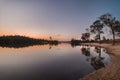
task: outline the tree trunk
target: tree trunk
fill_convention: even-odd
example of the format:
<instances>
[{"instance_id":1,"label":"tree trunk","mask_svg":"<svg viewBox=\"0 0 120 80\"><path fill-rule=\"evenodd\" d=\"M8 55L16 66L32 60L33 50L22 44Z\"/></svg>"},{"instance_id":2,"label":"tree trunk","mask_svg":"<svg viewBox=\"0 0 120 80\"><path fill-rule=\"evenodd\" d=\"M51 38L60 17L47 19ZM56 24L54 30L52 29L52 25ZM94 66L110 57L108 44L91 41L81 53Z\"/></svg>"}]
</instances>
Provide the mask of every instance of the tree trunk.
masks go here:
<instances>
[{"instance_id":1,"label":"tree trunk","mask_svg":"<svg viewBox=\"0 0 120 80\"><path fill-rule=\"evenodd\" d=\"M111 44L115 45L115 34L114 30L112 30L113 38L113 43Z\"/></svg>"},{"instance_id":2,"label":"tree trunk","mask_svg":"<svg viewBox=\"0 0 120 80\"><path fill-rule=\"evenodd\" d=\"M99 44L101 44L101 37L99 33Z\"/></svg>"}]
</instances>

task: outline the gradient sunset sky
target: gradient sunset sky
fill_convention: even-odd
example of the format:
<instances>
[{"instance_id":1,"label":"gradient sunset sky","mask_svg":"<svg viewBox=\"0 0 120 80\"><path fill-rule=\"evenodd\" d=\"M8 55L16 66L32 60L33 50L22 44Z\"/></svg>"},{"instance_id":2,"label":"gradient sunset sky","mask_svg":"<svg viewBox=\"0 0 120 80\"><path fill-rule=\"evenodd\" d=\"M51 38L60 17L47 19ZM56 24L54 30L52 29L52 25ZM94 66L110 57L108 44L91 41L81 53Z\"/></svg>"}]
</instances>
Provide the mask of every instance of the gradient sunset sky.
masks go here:
<instances>
[{"instance_id":1,"label":"gradient sunset sky","mask_svg":"<svg viewBox=\"0 0 120 80\"><path fill-rule=\"evenodd\" d=\"M49 36L51 36L56 39L63 40L69 40L72 38L79 38L81 34L81 33L85 32L85 28L89 27L99 16L105 13L110 13L118 19L120 20L120 0L0 0L0 35L23 35L31 37L40 38L49 38Z\"/></svg>"}]
</instances>

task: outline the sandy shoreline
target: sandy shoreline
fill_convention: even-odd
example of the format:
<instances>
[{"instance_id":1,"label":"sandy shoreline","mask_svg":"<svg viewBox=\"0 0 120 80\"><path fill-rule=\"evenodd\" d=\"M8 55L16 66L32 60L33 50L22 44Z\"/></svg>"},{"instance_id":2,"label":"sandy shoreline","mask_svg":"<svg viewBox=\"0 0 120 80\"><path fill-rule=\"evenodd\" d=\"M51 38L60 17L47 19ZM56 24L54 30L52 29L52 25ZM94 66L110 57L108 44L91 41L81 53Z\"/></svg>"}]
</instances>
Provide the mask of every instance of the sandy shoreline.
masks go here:
<instances>
[{"instance_id":1,"label":"sandy shoreline","mask_svg":"<svg viewBox=\"0 0 120 80\"><path fill-rule=\"evenodd\" d=\"M120 44L118 44L114 46L111 44L101 44L93 43L90 45L99 46L106 48L110 54L110 59L111 57L110 62L110 64L106 67L98 70L94 72L87 75L81 79L79 80L120 80Z\"/></svg>"}]
</instances>

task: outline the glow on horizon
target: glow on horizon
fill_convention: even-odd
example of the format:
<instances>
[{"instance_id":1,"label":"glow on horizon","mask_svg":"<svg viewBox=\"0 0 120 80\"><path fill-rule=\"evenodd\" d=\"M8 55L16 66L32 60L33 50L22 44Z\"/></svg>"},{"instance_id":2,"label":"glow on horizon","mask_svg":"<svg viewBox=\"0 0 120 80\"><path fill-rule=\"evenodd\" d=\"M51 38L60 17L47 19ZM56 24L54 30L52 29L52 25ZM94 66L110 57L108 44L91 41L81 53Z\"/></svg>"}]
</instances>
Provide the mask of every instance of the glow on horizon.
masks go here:
<instances>
[{"instance_id":1,"label":"glow on horizon","mask_svg":"<svg viewBox=\"0 0 120 80\"><path fill-rule=\"evenodd\" d=\"M53 40L57 40L61 41L65 40L66 41L71 40L71 37L66 35L67 36L63 35L65 36L58 35L60 34L56 35L52 35L42 34L36 34L36 32L32 33L34 32L31 33L30 31L26 31L22 32L23 31L17 32L15 32L14 30L10 29L6 30L8 29L3 29L5 30L1 29L4 30L0 32L0 36L6 36L13 35L11 36L17 35L29 37L34 38L41 39L45 39L49 40L50 35L51 36ZM13 30L14 32L12 32Z\"/></svg>"},{"instance_id":2,"label":"glow on horizon","mask_svg":"<svg viewBox=\"0 0 120 80\"><path fill-rule=\"evenodd\" d=\"M88 1L90 0L63 0L65 1L57 0L15 0L1 0L0 3L1 3L0 6L0 35L23 35L35 38L40 38L49 39L49 35L53 37L53 39L64 40L70 40L73 38L80 38L81 34L81 33L85 32L85 28L89 27L92 23L95 20L101 15L108 12L112 14L118 18L119 19L120 19L120 15L119 17L120 11L120 5L119 7L120 1L118 0L103 0L99 1L95 0Z\"/></svg>"}]
</instances>

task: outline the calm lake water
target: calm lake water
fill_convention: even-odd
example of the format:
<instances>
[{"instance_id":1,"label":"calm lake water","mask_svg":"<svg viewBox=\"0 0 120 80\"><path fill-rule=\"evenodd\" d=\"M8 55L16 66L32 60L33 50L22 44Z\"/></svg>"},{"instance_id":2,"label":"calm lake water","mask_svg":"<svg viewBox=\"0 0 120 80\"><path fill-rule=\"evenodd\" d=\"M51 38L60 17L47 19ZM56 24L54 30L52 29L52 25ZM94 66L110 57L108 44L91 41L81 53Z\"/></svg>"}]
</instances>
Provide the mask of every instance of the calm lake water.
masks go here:
<instances>
[{"instance_id":1,"label":"calm lake water","mask_svg":"<svg viewBox=\"0 0 120 80\"><path fill-rule=\"evenodd\" d=\"M0 80L78 80L88 74L103 67L105 67L109 64L110 58L110 57L105 49L99 47L83 46L79 46L73 47L69 44L61 44L57 46L44 45L42 46L34 46L22 48L4 48L0 47Z\"/></svg>"}]
</instances>

